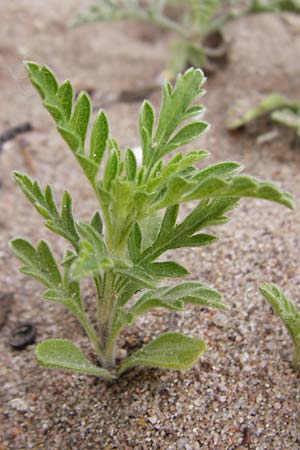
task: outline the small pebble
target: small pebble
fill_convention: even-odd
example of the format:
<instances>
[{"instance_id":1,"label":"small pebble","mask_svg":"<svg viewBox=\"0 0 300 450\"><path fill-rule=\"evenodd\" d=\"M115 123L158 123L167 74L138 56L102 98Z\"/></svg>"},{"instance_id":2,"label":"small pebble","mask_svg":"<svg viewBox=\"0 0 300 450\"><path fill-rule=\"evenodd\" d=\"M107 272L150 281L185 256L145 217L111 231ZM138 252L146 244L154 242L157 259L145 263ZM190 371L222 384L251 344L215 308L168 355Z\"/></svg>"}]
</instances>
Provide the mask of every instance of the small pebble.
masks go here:
<instances>
[{"instance_id":1,"label":"small pebble","mask_svg":"<svg viewBox=\"0 0 300 450\"><path fill-rule=\"evenodd\" d=\"M185 439L182 438L178 440L177 443L177 449L180 450L186 450L186 447L187 443Z\"/></svg>"},{"instance_id":2,"label":"small pebble","mask_svg":"<svg viewBox=\"0 0 300 450\"><path fill-rule=\"evenodd\" d=\"M152 416L148 418L149 422L153 425L156 424L157 420L157 417L156 416Z\"/></svg>"},{"instance_id":3,"label":"small pebble","mask_svg":"<svg viewBox=\"0 0 300 450\"><path fill-rule=\"evenodd\" d=\"M118 349L116 353L116 355L117 359L122 360L126 358L128 354L127 350L125 349Z\"/></svg>"},{"instance_id":4,"label":"small pebble","mask_svg":"<svg viewBox=\"0 0 300 450\"><path fill-rule=\"evenodd\" d=\"M11 400L10 403L11 408L16 410L20 412L25 412L28 410L28 406L26 402L23 399L19 398L15 398Z\"/></svg>"},{"instance_id":5,"label":"small pebble","mask_svg":"<svg viewBox=\"0 0 300 450\"><path fill-rule=\"evenodd\" d=\"M215 325L222 328L223 327L227 324L228 320L228 318L225 314L219 313L215 314L214 315L212 318L212 321L214 324Z\"/></svg>"},{"instance_id":6,"label":"small pebble","mask_svg":"<svg viewBox=\"0 0 300 450\"><path fill-rule=\"evenodd\" d=\"M9 340L9 343L12 348L19 350L21 350L34 343L35 343L36 335L36 329L34 324L30 323L22 323L18 325L17 325L15 329L11 332Z\"/></svg>"},{"instance_id":7,"label":"small pebble","mask_svg":"<svg viewBox=\"0 0 300 450\"><path fill-rule=\"evenodd\" d=\"M258 394L258 396L256 398L256 403L258 403L262 402L263 398L264 397L260 394Z\"/></svg>"}]
</instances>

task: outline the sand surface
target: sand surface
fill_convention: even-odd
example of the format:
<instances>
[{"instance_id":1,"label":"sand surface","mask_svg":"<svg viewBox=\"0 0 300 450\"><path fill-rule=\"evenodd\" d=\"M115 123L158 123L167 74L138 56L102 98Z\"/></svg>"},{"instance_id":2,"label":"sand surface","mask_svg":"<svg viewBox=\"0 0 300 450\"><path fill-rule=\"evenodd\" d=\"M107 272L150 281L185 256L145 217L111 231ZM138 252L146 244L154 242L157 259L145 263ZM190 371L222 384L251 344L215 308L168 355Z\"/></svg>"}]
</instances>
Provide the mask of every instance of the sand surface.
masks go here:
<instances>
[{"instance_id":1,"label":"sand surface","mask_svg":"<svg viewBox=\"0 0 300 450\"><path fill-rule=\"evenodd\" d=\"M37 449L59 450L114 449L293 450L300 449L299 414L300 387L299 376L290 367L292 348L286 331L258 292L259 283L266 281L276 282L295 300L299 300L300 274L300 214L271 203L255 200L242 200L240 208L231 213L232 221L217 230L220 241L209 247L177 252L178 262L184 263L192 272L191 279L199 279L214 286L223 293L230 310L219 322L215 311L188 306L183 314L171 315L159 310L140 319L135 326L121 336L128 353L162 331L175 330L206 339L209 349L194 368L185 373L140 369L129 371L115 384L108 385L92 377L46 370L36 364L33 345L20 352L11 349L6 341L18 322L29 321L36 323L39 341L48 338L72 338L93 359L89 344L76 320L58 305L41 300L41 287L17 271L18 263L8 250L7 241L20 234L34 241L44 237L52 244L56 255L62 255L66 247L64 242L43 228L41 219L11 180L10 171L16 169L37 176L43 186L50 181L59 199L65 187L73 194L75 217L87 220L96 206L90 190L35 92L26 79L22 66L22 58L32 59L49 65L61 80L69 77L77 89L94 89L93 102L98 108L104 103L113 134L122 146L138 144L137 119L139 103L123 103L111 101L119 92L151 84L163 69L167 49L172 36L142 24L97 24L72 30L67 26L83 3L78 0L20 1L1 2L0 75L1 88L0 131L29 120L35 130L25 136L29 147L30 160L21 152L17 139L5 144L0 159L0 233L0 292L14 292L15 300L7 321L0 331L0 450ZM234 160L241 162L250 174L275 181L300 199L300 147L292 145L293 135L282 127L273 142L257 145L257 131L233 136L227 133L224 126L227 108L241 97L252 98L274 91L300 98L300 33L288 18L263 15L241 20L229 28L228 35L231 39L230 61L226 69L207 81L203 102L207 108L206 118L212 125L210 133L197 144L213 153L209 161ZM93 315L93 292L87 285L85 298ZM156 92L149 97L157 109L160 101L160 93ZM275 125L267 124L267 129L273 129Z\"/></svg>"}]
</instances>

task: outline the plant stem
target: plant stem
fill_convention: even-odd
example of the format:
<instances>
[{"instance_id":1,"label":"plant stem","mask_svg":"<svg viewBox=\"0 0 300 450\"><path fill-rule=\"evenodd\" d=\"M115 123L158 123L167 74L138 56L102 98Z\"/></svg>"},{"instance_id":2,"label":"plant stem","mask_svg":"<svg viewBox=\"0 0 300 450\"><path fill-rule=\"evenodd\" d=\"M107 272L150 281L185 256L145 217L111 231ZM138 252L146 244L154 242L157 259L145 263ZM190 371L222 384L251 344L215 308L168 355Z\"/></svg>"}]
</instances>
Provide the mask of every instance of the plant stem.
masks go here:
<instances>
[{"instance_id":1,"label":"plant stem","mask_svg":"<svg viewBox=\"0 0 300 450\"><path fill-rule=\"evenodd\" d=\"M93 345L96 352L99 358L101 363L103 362L103 353L99 345L97 335L95 330L88 319L84 311L85 310L81 310L76 313L76 315L81 325L82 326Z\"/></svg>"},{"instance_id":2,"label":"plant stem","mask_svg":"<svg viewBox=\"0 0 300 450\"><path fill-rule=\"evenodd\" d=\"M114 281L115 277L112 271L107 271L104 276L102 293L101 297L98 297L98 315L99 337L101 351L103 355L103 361L102 361L104 368L109 369L113 368L115 365L115 357L113 349L108 349L108 343L111 335L112 329L112 325L114 310L116 299L114 292Z\"/></svg>"},{"instance_id":3,"label":"plant stem","mask_svg":"<svg viewBox=\"0 0 300 450\"><path fill-rule=\"evenodd\" d=\"M300 360L300 342L296 341L294 341L294 349L293 362L293 366L294 370L297 370L299 366Z\"/></svg>"}]
</instances>

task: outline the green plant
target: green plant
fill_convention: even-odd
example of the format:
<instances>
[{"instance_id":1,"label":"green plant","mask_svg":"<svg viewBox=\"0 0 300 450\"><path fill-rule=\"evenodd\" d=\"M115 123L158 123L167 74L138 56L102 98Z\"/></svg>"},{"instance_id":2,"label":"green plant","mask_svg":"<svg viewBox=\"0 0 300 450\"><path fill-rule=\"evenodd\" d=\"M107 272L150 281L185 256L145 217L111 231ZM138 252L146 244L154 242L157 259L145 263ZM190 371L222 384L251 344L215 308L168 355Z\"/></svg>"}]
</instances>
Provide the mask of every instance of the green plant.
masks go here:
<instances>
[{"instance_id":1,"label":"green plant","mask_svg":"<svg viewBox=\"0 0 300 450\"><path fill-rule=\"evenodd\" d=\"M59 85L51 70L31 62L25 63L31 81L41 95L44 105L56 122L58 131L70 148L90 184L99 203L100 212L96 211L89 224L74 220L70 194L65 191L61 203L61 213L57 208L51 187L42 190L37 182L18 172L14 172L14 178L33 205L46 220L45 224L52 231L64 237L73 248L67 251L60 270L47 243L42 241L35 247L26 240L18 238L11 241L10 245L13 252L24 264L20 270L47 286L42 298L62 304L76 316L92 343L102 368L92 365L72 342L64 340L49 340L37 345L37 360L44 366L71 369L94 374L110 379L136 364L177 369L190 368L204 351L206 346L203 341L176 333L165 333L124 360L116 371L116 344L122 329L134 323L138 316L158 307L178 311L183 310L187 303L223 309L227 309L221 296L217 291L199 282L188 281L173 285L160 285L163 278L182 278L190 272L176 262L156 260L169 250L184 247L196 247L210 244L216 240L216 236L201 232L205 227L227 223L226 213L237 206L240 197L256 197L275 201L291 208L294 204L291 195L282 191L273 184L238 174L242 167L234 162L223 162L199 170L195 164L209 155L205 150L195 150L170 156L173 151L195 140L207 130L208 124L196 119L204 107L193 104L203 93L202 87L205 79L201 70L191 69L178 77L174 87L169 83L164 83L162 105L157 120L152 106L147 100L142 104L139 116L139 128L143 156L142 165L138 167L134 153L129 147L122 151L110 135L106 116L102 110L94 121L87 151L85 145L91 110L90 99L86 93L81 93L73 106L73 91L69 80ZM86 314L80 292L80 282L85 278L92 278L95 284L98 326L96 331ZM197 201L189 213L178 223L178 214L181 203ZM102 176L98 177L99 167L103 166Z\"/></svg>"},{"instance_id":2,"label":"green plant","mask_svg":"<svg viewBox=\"0 0 300 450\"><path fill-rule=\"evenodd\" d=\"M180 71L184 69L189 65L197 67L203 67L206 62L206 54L208 50L203 47L204 40L212 31L219 30L224 18L216 17L217 13L220 9L222 4L222 0L205 0L201 2L190 0L184 3L168 0L150 0L143 2L136 0L99 0L85 11L77 15L72 25L80 25L86 23L98 21L137 20L151 23L161 28L175 32L180 39L171 46L171 52L167 69L170 74L171 79ZM177 20L170 18L166 11L167 7L174 4L182 9L181 20ZM210 53L214 53L213 49Z\"/></svg>"},{"instance_id":3,"label":"green plant","mask_svg":"<svg viewBox=\"0 0 300 450\"><path fill-rule=\"evenodd\" d=\"M282 290L279 289L275 284L269 283L264 283L260 285L260 290L263 295L270 304L273 310L282 321L286 327L292 339L294 346L293 366L295 370L298 369L300 362L300 313L293 302L286 298Z\"/></svg>"},{"instance_id":4,"label":"green plant","mask_svg":"<svg viewBox=\"0 0 300 450\"><path fill-rule=\"evenodd\" d=\"M300 102L293 101L279 94L273 93L264 98L262 101L239 116L236 111L239 107L239 103L235 105L230 112L227 127L230 130L237 129L246 125L252 121L261 118L262 116L269 115L272 120L295 130L298 137L300 137Z\"/></svg>"},{"instance_id":5,"label":"green plant","mask_svg":"<svg viewBox=\"0 0 300 450\"><path fill-rule=\"evenodd\" d=\"M251 0L249 7L249 13L253 13L274 12L287 11L296 13L300 12L300 0Z\"/></svg>"},{"instance_id":6,"label":"green plant","mask_svg":"<svg viewBox=\"0 0 300 450\"><path fill-rule=\"evenodd\" d=\"M266 12L273 12L286 11L300 12L300 0L190 0L183 2L176 0L149 0L145 1L133 0L97 0L94 4L76 16L73 25L77 26L86 23L101 21L138 20L151 23L163 29L175 32L180 40L174 42L171 48L169 62L167 67L170 79L175 77L177 73L189 66L202 67L212 70L216 68L216 62L226 56L226 46L223 39L222 30L226 23L245 15ZM177 19L171 18L167 11L170 6L181 8ZM217 33L217 45L210 46L208 40L213 33Z\"/></svg>"}]
</instances>

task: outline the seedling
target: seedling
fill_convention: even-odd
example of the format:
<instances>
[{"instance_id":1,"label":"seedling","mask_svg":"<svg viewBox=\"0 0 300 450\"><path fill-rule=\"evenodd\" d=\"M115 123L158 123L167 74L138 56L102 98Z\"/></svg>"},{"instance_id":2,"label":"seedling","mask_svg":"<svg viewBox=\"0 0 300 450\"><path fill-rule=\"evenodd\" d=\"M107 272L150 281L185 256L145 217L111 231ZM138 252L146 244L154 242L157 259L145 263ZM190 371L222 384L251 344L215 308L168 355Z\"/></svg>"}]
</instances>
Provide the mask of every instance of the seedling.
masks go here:
<instances>
[{"instance_id":1,"label":"seedling","mask_svg":"<svg viewBox=\"0 0 300 450\"><path fill-rule=\"evenodd\" d=\"M300 0L253 0L250 2L249 12L252 13L275 12L286 11L297 13L300 12Z\"/></svg>"},{"instance_id":2,"label":"seedling","mask_svg":"<svg viewBox=\"0 0 300 450\"><path fill-rule=\"evenodd\" d=\"M296 371L299 367L300 359L300 313L293 302L286 298L282 290L279 289L275 284L269 283L264 283L260 285L260 290L263 295L270 304L273 310L280 318L286 327L292 339L294 346L293 366Z\"/></svg>"},{"instance_id":3,"label":"seedling","mask_svg":"<svg viewBox=\"0 0 300 450\"><path fill-rule=\"evenodd\" d=\"M190 0L183 2L175 0L149 0L145 1L133 0L97 0L94 4L77 16L73 22L74 26L92 22L103 21L136 20L151 23L163 29L175 32L179 40L174 42L170 50L170 55L166 75L171 79L175 77L178 72L185 70L188 66L201 67L211 72L216 70L219 62L226 58L227 48L223 35L223 27L227 22L249 14L268 12L289 11L300 12L300 5L299 0ZM171 5L180 8L177 20L170 17L167 10ZM213 36L214 45L209 45L209 39Z\"/></svg>"},{"instance_id":4,"label":"seedling","mask_svg":"<svg viewBox=\"0 0 300 450\"><path fill-rule=\"evenodd\" d=\"M279 94L273 93L265 98L259 103L251 108L246 112L240 115L236 112L241 105L237 104L235 106L229 113L229 117L227 125L228 130L232 130L240 128L255 120L257 120L264 116L269 116L272 120L295 130L298 137L300 137L300 102L293 101Z\"/></svg>"},{"instance_id":5,"label":"seedling","mask_svg":"<svg viewBox=\"0 0 300 450\"><path fill-rule=\"evenodd\" d=\"M227 223L226 213L236 207L241 197L255 197L274 201L291 208L294 204L291 196L269 182L262 182L248 176L239 175L240 165L234 162L224 162L200 169L195 165L209 155L205 150L194 150L183 153L174 151L198 138L208 129L208 123L196 119L204 108L193 103L203 94L204 76L200 69L191 69L178 77L174 88L168 82L164 84L162 105L157 119L152 105L147 101L142 104L139 116L139 128L143 159L139 168L133 151L129 148L122 150L110 135L107 118L103 110L98 114L93 124L88 145L86 137L91 113L91 103L87 94L83 91L74 103L72 86L68 80L59 85L51 70L31 62L25 63L29 78L43 99L43 104L53 117L59 132L70 148L92 188L99 203L99 209L87 224L73 218L71 196L65 191L61 201L61 212L57 207L51 186L42 190L37 181L32 181L27 175L15 172L14 177L26 196L45 219L46 227L63 237L71 244L72 250L67 250L61 269L56 262L48 244L42 240L36 247L20 237L11 241L11 249L24 264L21 268L22 272L36 279L47 287L42 298L62 304L76 316L92 343L101 367L91 363L73 343L67 340L51 339L38 345L36 351L37 359L42 365L93 374L109 380L134 366L141 365L183 370L191 367L205 350L206 346L202 340L173 332L163 334L131 355L118 365L116 359L117 340L123 328L132 325L139 316L155 308L182 311L187 303L226 310L221 294L198 281L187 281L176 284L160 284L164 278L176 279L188 275L188 270L176 262L157 259L170 250L187 247L197 247L213 243L217 236L201 232L205 227ZM86 278L92 278L95 285L98 326L94 327L86 314L79 284ZM179 207L190 200L197 203L182 220L178 220Z\"/></svg>"}]
</instances>

